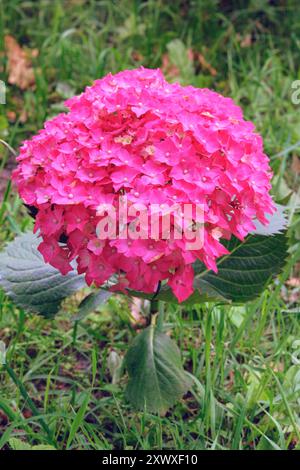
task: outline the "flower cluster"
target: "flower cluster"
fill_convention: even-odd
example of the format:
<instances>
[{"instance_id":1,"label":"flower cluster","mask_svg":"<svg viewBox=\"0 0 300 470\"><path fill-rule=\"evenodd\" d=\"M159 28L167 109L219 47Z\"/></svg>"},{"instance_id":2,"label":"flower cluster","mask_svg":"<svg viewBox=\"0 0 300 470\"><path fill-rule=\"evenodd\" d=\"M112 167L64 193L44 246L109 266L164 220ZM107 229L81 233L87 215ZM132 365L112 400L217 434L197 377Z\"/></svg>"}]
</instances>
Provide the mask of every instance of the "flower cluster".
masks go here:
<instances>
[{"instance_id":1,"label":"flower cluster","mask_svg":"<svg viewBox=\"0 0 300 470\"><path fill-rule=\"evenodd\" d=\"M155 292L160 281L167 282L180 302L193 293L193 263L197 258L209 268L217 272L216 259L227 252L219 239L235 236L242 240L254 228L253 219L267 224L265 214L275 211L269 192L271 174L267 156L263 153L262 138L255 132L253 123L244 120L240 109L232 100L207 89L200 89L167 83L160 71L141 68L107 76L97 81L83 93L66 101L69 112L61 114L45 123L44 128L30 140L24 142L18 157L19 164L13 175L23 202L38 209L35 226L42 238L39 248L45 260L65 274L72 269L71 263L74 259L79 273L85 273L88 284L103 285L113 274L119 278L115 289L124 290L131 289L148 293ZM203 208L204 238L200 249L188 250L185 239L164 238L160 235L157 239L112 239L100 240L97 234L97 225L104 215L99 213L99 204L117 205L120 196L126 195L129 204L141 203L148 208L154 203L166 206L174 204L199 204Z\"/></svg>"}]
</instances>

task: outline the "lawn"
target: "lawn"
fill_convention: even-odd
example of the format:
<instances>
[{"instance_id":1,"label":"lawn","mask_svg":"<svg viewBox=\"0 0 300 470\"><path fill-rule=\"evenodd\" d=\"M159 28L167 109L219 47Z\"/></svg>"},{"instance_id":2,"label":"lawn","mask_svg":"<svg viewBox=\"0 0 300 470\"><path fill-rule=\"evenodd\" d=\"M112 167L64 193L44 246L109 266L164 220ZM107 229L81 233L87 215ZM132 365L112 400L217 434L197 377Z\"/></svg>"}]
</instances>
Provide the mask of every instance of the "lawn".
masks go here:
<instances>
[{"instance_id":1,"label":"lawn","mask_svg":"<svg viewBox=\"0 0 300 470\"><path fill-rule=\"evenodd\" d=\"M243 108L246 119L252 120L261 135L274 172L272 194L277 202L287 206L289 222L289 257L283 271L259 298L245 305L231 306L208 303L191 307L170 304L165 311L166 328L180 348L185 368L194 377L192 390L163 416L133 410L124 398L125 377L118 378L115 369L141 325L132 316L135 311L131 301L122 295L112 296L105 305L81 319L76 319L77 307L82 298L78 293L63 304L61 312L52 319L31 314L15 307L12 301L0 290L0 338L6 345L9 370L0 369L0 449L16 449L47 446L58 449L94 450L129 449L234 450L300 450L300 193L300 104L293 99L293 82L300 79L300 9L296 1L264 0L226 2L219 0L168 1L28 0L0 0L0 76L6 85L6 104L0 104L0 138L17 152L21 141L35 134L45 120L64 110L64 100L83 91L84 87L108 73L139 67L161 68L169 80L213 89L232 98ZM0 244L2 248L17 235L33 227L33 223L11 183L10 174L15 165L15 156L6 146L0 147Z\"/></svg>"}]
</instances>

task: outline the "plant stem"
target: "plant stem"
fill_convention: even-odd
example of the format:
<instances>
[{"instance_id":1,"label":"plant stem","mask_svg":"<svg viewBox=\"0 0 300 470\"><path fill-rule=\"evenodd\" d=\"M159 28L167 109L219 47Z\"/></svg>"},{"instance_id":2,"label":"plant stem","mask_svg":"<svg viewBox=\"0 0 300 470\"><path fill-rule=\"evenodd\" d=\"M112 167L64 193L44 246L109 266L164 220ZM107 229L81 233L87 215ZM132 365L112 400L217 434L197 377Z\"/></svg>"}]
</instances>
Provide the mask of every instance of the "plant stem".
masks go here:
<instances>
[{"instance_id":1,"label":"plant stem","mask_svg":"<svg viewBox=\"0 0 300 470\"><path fill-rule=\"evenodd\" d=\"M156 300L151 300L150 303L150 315L152 316L156 314L157 314L158 310L158 308L159 302Z\"/></svg>"},{"instance_id":2,"label":"plant stem","mask_svg":"<svg viewBox=\"0 0 300 470\"><path fill-rule=\"evenodd\" d=\"M150 324L152 321L152 317L158 313L159 309L159 301L157 298L161 288L161 281L159 281L156 292L155 293L150 301Z\"/></svg>"},{"instance_id":3,"label":"plant stem","mask_svg":"<svg viewBox=\"0 0 300 470\"><path fill-rule=\"evenodd\" d=\"M15 157L17 156L17 152L5 141L1 139L0 138L0 143L8 149Z\"/></svg>"},{"instance_id":4,"label":"plant stem","mask_svg":"<svg viewBox=\"0 0 300 470\"><path fill-rule=\"evenodd\" d=\"M151 302L150 309L150 323L154 326L156 326L158 330L162 331L163 327L164 317L164 305L162 301L156 301L152 300Z\"/></svg>"},{"instance_id":5,"label":"plant stem","mask_svg":"<svg viewBox=\"0 0 300 470\"><path fill-rule=\"evenodd\" d=\"M161 300L160 302L159 300L158 311L157 323L156 323L158 330L162 331L164 322L164 304Z\"/></svg>"}]
</instances>

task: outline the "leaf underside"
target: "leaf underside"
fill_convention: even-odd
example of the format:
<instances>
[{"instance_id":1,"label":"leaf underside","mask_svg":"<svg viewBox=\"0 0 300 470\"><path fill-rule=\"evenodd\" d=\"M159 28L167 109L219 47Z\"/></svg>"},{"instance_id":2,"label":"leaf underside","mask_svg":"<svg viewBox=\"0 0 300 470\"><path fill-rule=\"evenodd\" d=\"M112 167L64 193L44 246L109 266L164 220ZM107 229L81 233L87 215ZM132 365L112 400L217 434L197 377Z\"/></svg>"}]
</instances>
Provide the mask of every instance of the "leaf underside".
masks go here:
<instances>
[{"instance_id":1,"label":"leaf underside","mask_svg":"<svg viewBox=\"0 0 300 470\"><path fill-rule=\"evenodd\" d=\"M62 301L67 297L82 288L86 286L84 278L73 271L64 276L56 269L50 265L45 263L43 258L37 249L40 242L37 236L31 233L27 233L19 236L13 241L8 244L4 252L0 253L0 285L4 290L12 299L16 305L27 310L51 317L59 310Z\"/></svg>"},{"instance_id":2,"label":"leaf underside","mask_svg":"<svg viewBox=\"0 0 300 470\"><path fill-rule=\"evenodd\" d=\"M175 342L155 327L151 325L139 334L134 340L125 358L125 364L127 368L129 376L129 382L127 386L126 395L131 404L137 409L156 413L163 414L181 398L184 393L188 390L190 383L181 363L180 352Z\"/></svg>"},{"instance_id":3,"label":"leaf underside","mask_svg":"<svg viewBox=\"0 0 300 470\"><path fill-rule=\"evenodd\" d=\"M268 225L264 225L257 220L253 221L256 227L252 234L264 235L268 236L269 235L275 235L283 232L287 229L288 221L286 211L286 207L275 203L276 211L274 215L266 214L266 217L268 221Z\"/></svg>"}]
</instances>

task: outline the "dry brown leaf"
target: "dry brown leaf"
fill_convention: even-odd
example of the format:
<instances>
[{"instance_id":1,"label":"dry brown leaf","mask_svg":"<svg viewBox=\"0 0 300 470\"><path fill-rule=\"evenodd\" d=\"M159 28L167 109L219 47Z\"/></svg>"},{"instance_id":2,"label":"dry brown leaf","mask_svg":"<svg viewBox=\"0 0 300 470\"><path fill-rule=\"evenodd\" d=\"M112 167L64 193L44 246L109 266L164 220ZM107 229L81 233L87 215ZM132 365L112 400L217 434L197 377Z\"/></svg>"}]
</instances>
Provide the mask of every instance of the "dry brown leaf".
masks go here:
<instances>
[{"instance_id":1,"label":"dry brown leaf","mask_svg":"<svg viewBox=\"0 0 300 470\"><path fill-rule=\"evenodd\" d=\"M286 365L282 362L274 363L276 362L272 362L270 363L270 367L274 372L278 373L276 372L284 372L285 366Z\"/></svg>"},{"instance_id":2,"label":"dry brown leaf","mask_svg":"<svg viewBox=\"0 0 300 470\"><path fill-rule=\"evenodd\" d=\"M23 90L27 89L31 87L35 84L35 80L34 73L29 55L25 51L17 42L14 37L6 34L5 38L5 48L8 61L7 60L8 83L17 86ZM31 53L31 57L36 57L38 52L35 48Z\"/></svg>"},{"instance_id":3,"label":"dry brown leaf","mask_svg":"<svg viewBox=\"0 0 300 470\"><path fill-rule=\"evenodd\" d=\"M15 122L16 120L16 112L11 110L8 110L6 114L9 121L11 122Z\"/></svg>"},{"instance_id":4,"label":"dry brown leaf","mask_svg":"<svg viewBox=\"0 0 300 470\"><path fill-rule=\"evenodd\" d=\"M8 424L9 420L7 415L1 410L0 411L0 425L6 426Z\"/></svg>"},{"instance_id":5,"label":"dry brown leaf","mask_svg":"<svg viewBox=\"0 0 300 470\"><path fill-rule=\"evenodd\" d=\"M231 390L233 388L235 381L234 371L232 370L230 370L228 375L229 377L228 376L228 381L225 386L225 387L227 390Z\"/></svg>"},{"instance_id":6,"label":"dry brown leaf","mask_svg":"<svg viewBox=\"0 0 300 470\"><path fill-rule=\"evenodd\" d=\"M139 52L138 51L134 51L133 50L132 55L133 60L140 62L142 62L144 60L144 56Z\"/></svg>"},{"instance_id":7,"label":"dry brown leaf","mask_svg":"<svg viewBox=\"0 0 300 470\"><path fill-rule=\"evenodd\" d=\"M171 78L178 78L180 75L180 70L174 65L170 62L169 56L166 52L162 57L162 63L161 68L163 73Z\"/></svg>"},{"instance_id":8,"label":"dry brown leaf","mask_svg":"<svg viewBox=\"0 0 300 470\"><path fill-rule=\"evenodd\" d=\"M287 281L287 285L289 285L291 287L300 287L300 278L291 278Z\"/></svg>"},{"instance_id":9,"label":"dry brown leaf","mask_svg":"<svg viewBox=\"0 0 300 470\"><path fill-rule=\"evenodd\" d=\"M19 122L23 124L27 122L28 116L28 114L26 110L24 109L23 108L18 117L16 112L12 110L7 111L6 116L7 114L8 121L12 123L16 122L17 119L19 119Z\"/></svg>"},{"instance_id":10,"label":"dry brown leaf","mask_svg":"<svg viewBox=\"0 0 300 470\"><path fill-rule=\"evenodd\" d=\"M242 48L246 48L251 46L252 44L252 38L251 34L246 34L242 39L240 44Z\"/></svg>"},{"instance_id":11,"label":"dry brown leaf","mask_svg":"<svg viewBox=\"0 0 300 470\"><path fill-rule=\"evenodd\" d=\"M250 34L249 33L244 36L242 36L238 33L236 36L237 41L239 42L241 47L244 48L250 47L252 45L253 41L252 35Z\"/></svg>"},{"instance_id":12,"label":"dry brown leaf","mask_svg":"<svg viewBox=\"0 0 300 470\"><path fill-rule=\"evenodd\" d=\"M293 155L292 164L292 171L297 174L300 174L300 159L297 155Z\"/></svg>"},{"instance_id":13,"label":"dry brown leaf","mask_svg":"<svg viewBox=\"0 0 300 470\"><path fill-rule=\"evenodd\" d=\"M201 53L197 53L197 58L202 68L208 70L208 71L212 76L216 76L217 75L217 71L214 67L209 64L205 58Z\"/></svg>"}]
</instances>

